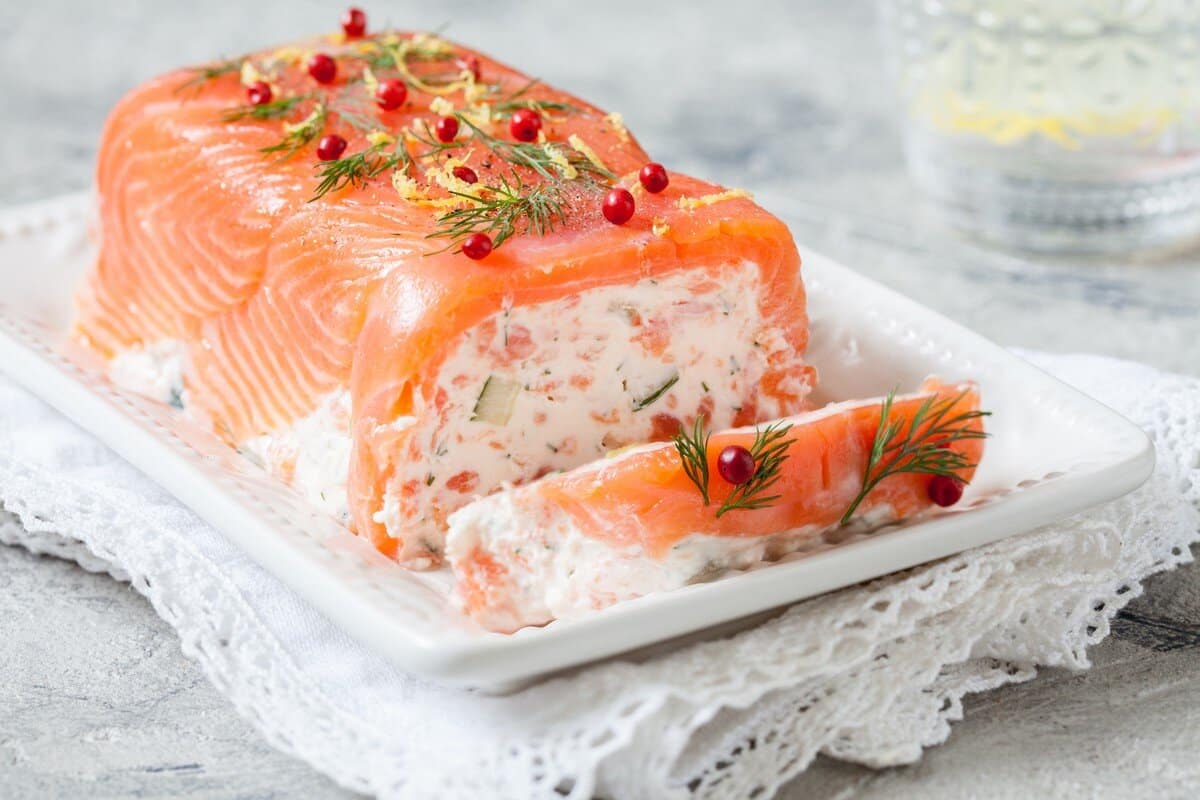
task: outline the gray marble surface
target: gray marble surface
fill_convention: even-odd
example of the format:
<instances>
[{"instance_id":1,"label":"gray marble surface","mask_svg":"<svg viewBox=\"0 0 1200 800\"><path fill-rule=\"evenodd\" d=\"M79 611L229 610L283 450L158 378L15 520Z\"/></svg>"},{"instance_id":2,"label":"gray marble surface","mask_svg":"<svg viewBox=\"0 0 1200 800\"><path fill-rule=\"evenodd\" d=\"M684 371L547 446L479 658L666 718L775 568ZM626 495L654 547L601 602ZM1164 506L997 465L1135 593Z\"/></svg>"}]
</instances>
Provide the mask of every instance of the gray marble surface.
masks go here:
<instances>
[{"instance_id":1,"label":"gray marble surface","mask_svg":"<svg viewBox=\"0 0 1200 800\"><path fill-rule=\"evenodd\" d=\"M472 2L370 4L373 19L421 29L451 23L448 33L623 113L649 150L673 167L755 190L766 204L789 219L798 238L1005 344L1125 356L1200 375L1200 252L1186 251L1152 261L1038 260L981 250L945 234L903 174L897 125L868 2L695 2L674 6L641 2L507 4ZM274 751L226 704L194 665L183 658L170 628L127 586L60 561L0 547L0 797L152 796L335 797L344 793L315 771ZM784 791L783 797L1195 797L1200 790L1200 568L1186 568L1153 580L1147 593L1118 618L1114 635L1094 652L1096 667L1083 675L1049 670L1036 681L973 698L950 740L913 767L878 772L822 760ZM87 186L95 141L106 110L130 85L183 61L198 61L330 27L341 11L338 4L278 0L183 2L45 0L0 5L0 203L20 203Z\"/></svg>"}]
</instances>

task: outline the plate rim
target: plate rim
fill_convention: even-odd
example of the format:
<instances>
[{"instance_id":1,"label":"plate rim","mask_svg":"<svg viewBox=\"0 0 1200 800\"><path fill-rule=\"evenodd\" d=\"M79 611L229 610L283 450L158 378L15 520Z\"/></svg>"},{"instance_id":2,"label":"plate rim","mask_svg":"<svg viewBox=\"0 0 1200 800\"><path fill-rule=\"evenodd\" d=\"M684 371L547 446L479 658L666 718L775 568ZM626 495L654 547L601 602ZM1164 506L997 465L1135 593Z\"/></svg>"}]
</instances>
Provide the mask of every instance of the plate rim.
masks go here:
<instances>
[{"instance_id":1,"label":"plate rim","mask_svg":"<svg viewBox=\"0 0 1200 800\"><path fill-rule=\"evenodd\" d=\"M433 638L399 626L387 610L291 543L255 509L229 493L188 458L204 457L187 443L160 436L87 383L88 374L72 364L68 370L18 335L23 322L0 310L0 369L139 469L351 636L406 670L443 683L502 692L553 673L718 627L829 592L998 541L1123 495L1140 486L1154 472L1154 446L1145 431L1115 411L964 326L826 256L801 247L807 278L843 280L908 315L916 314L965 345L1031 377L1129 440L1120 457L1020 490L987 505L940 514L895 531L885 531L814 554L733 575L725 579L638 598L580 618L506 634L484 632ZM21 218L26 233L29 217L83 204L77 194L0 211L6 220ZM715 603L723 609L715 618L710 609Z\"/></svg>"}]
</instances>

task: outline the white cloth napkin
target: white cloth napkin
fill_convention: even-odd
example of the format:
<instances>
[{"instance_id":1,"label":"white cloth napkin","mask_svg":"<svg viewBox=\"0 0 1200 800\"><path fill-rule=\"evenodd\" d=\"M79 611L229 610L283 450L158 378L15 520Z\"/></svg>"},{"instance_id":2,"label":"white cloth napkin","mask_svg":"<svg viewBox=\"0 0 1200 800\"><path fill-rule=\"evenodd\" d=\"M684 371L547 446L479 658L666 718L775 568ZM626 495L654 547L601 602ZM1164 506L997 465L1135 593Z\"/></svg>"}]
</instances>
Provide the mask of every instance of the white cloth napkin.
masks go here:
<instances>
[{"instance_id":1,"label":"white cloth napkin","mask_svg":"<svg viewBox=\"0 0 1200 800\"><path fill-rule=\"evenodd\" d=\"M0 524L0 540L72 559L132 583L179 633L185 653L196 660L219 690L273 743L351 788L388 797L483 798L608 795L625 798L742 798L760 787L764 798L822 753L870 765L906 764L948 736L964 694L1032 678L1038 665L1087 668L1087 647L1107 636L1109 618L1139 593L1142 578L1190 559L1188 546L1200 537L1200 381L1098 357L1030 355L1037 363L1136 420L1155 437L1160 461L1151 482L1130 496L1040 530L864 585L804 602L761 626L730 638L691 646L639 663L606 663L502 698L438 687L403 674L353 641L132 467L24 391L0 378L0 502L24 524Z\"/></svg>"}]
</instances>

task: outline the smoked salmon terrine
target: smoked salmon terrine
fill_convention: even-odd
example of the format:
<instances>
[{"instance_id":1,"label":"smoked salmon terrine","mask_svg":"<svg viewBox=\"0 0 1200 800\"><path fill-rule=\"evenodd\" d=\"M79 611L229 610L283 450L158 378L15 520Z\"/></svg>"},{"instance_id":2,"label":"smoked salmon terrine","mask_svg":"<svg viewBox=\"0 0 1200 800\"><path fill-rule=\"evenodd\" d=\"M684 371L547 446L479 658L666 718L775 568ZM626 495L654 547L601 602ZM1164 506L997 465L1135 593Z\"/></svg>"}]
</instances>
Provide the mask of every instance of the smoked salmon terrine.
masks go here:
<instances>
[{"instance_id":1,"label":"smoked salmon terrine","mask_svg":"<svg viewBox=\"0 0 1200 800\"><path fill-rule=\"evenodd\" d=\"M744 569L820 543L821 534L855 519L875 526L958 501L981 456L984 435L978 390L972 385L948 386L931 379L916 394L834 404L773 423L705 434L702 425L670 442L633 447L608 458L473 502L451 516L447 550L465 610L487 628L503 631L581 615L624 600L712 579L731 569Z\"/></svg>"},{"instance_id":2,"label":"smoked salmon terrine","mask_svg":"<svg viewBox=\"0 0 1200 800\"><path fill-rule=\"evenodd\" d=\"M175 402L405 565L430 568L443 560L447 517L474 497L578 466L632 443L666 440L701 416L718 430L804 411L814 375L803 359L808 327L798 253L786 226L742 193L666 170L650 159L619 118L468 49L426 34L363 31L358 24L332 35L160 77L132 91L111 113L100 144L96 179L99 256L79 294L74 336L106 361L112 379Z\"/></svg>"}]
</instances>

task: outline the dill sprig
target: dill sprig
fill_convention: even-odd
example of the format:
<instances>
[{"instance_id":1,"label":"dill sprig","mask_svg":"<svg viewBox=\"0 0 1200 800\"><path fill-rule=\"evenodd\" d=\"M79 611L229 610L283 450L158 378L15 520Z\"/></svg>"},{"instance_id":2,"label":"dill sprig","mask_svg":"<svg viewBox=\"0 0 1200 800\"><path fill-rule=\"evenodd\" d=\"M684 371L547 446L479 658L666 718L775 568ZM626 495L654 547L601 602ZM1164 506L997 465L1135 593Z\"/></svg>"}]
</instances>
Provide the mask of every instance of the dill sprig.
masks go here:
<instances>
[{"instance_id":1,"label":"dill sprig","mask_svg":"<svg viewBox=\"0 0 1200 800\"><path fill-rule=\"evenodd\" d=\"M397 49L377 40L362 42L361 48L346 54L346 58L364 62L373 71L388 70L395 70L397 62L404 58L397 53Z\"/></svg>"},{"instance_id":2,"label":"dill sprig","mask_svg":"<svg viewBox=\"0 0 1200 800\"><path fill-rule=\"evenodd\" d=\"M456 140L449 142L442 142L436 138L431 130L427 121L420 121L421 130L413 128L406 132L407 136L429 148L425 151L413 155L416 159L420 160L446 152L463 148L467 146L467 142L463 140Z\"/></svg>"},{"instance_id":3,"label":"dill sprig","mask_svg":"<svg viewBox=\"0 0 1200 800\"><path fill-rule=\"evenodd\" d=\"M787 451L791 441L785 438L791 428L790 424L774 423L761 430L756 429L756 440L749 450L757 467L750 480L736 486L718 509L715 516L719 518L725 513L735 510L755 510L768 507L781 498L780 494L764 495L781 477L781 466L788 457Z\"/></svg>"},{"instance_id":4,"label":"dill sprig","mask_svg":"<svg viewBox=\"0 0 1200 800\"><path fill-rule=\"evenodd\" d=\"M309 115L297 123L285 125L283 137L277 144L260 149L264 153L281 153L280 160L286 160L315 139L324 129L328 113L327 105L322 101L318 101Z\"/></svg>"},{"instance_id":5,"label":"dill sprig","mask_svg":"<svg viewBox=\"0 0 1200 800\"><path fill-rule=\"evenodd\" d=\"M533 77L520 87L508 94L505 100L509 102L518 100L535 87L541 84L541 79L537 77Z\"/></svg>"},{"instance_id":6,"label":"dill sprig","mask_svg":"<svg viewBox=\"0 0 1200 800\"><path fill-rule=\"evenodd\" d=\"M347 53L347 57L362 61L374 71L392 70L399 73L410 85L419 90L434 94L447 94L466 84L462 69L456 67L436 74L417 75L409 68L411 63L441 62L454 59L456 55L451 46L436 36L419 36L407 39L398 39L391 33L361 42L357 50Z\"/></svg>"},{"instance_id":7,"label":"dill sprig","mask_svg":"<svg viewBox=\"0 0 1200 800\"><path fill-rule=\"evenodd\" d=\"M365 186L368 181L386 171L402 164L407 165L410 159L402 144L398 143L391 152L384 152L386 144L374 145L362 151L335 160L318 163L315 168L321 180L308 202L316 201L329 192L338 190L348 185L359 187Z\"/></svg>"},{"instance_id":8,"label":"dill sprig","mask_svg":"<svg viewBox=\"0 0 1200 800\"><path fill-rule=\"evenodd\" d=\"M242 69L244 58L226 60L191 69L193 77L175 88L173 92L180 92L193 87L198 87L209 81L227 74L238 72Z\"/></svg>"},{"instance_id":9,"label":"dill sprig","mask_svg":"<svg viewBox=\"0 0 1200 800\"><path fill-rule=\"evenodd\" d=\"M377 71L396 68L398 57L396 49L377 40L370 40L362 43L361 49L347 53L344 57L364 62L370 69Z\"/></svg>"},{"instance_id":10,"label":"dill sprig","mask_svg":"<svg viewBox=\"0 0 1200 800\"><path fill-rule=\"evenodd\" d=\"M493 104L490 109L495 117L502 119L511 116L512 112L522 108L528 108L540 111L559 111L565 113L572 113L580 110L575 106L568 103L553 101L525 100L521 98L533 88L541 83L540 78L533 78L503 99Z\"/></svg>"},{"instance_id":11,"label":"dill sprig","mask_svg":"<svg viewBox=\"0 0 1200 800\"><path fill-rule=\"evenodd\" d=\"M289 97L278 98L260 105L242 105L226 110L221 119L226 122L234 122L246 119L265 120L282 118L287 116L300 104L314 97L308 94L302 94Z\"/></svg>"},{"instance_id":12,"label":"dill sprig","mask_svg":"<svg viewBox=\"0 0 1200 800\"><path fill-rule=\"evenodd\" d=\"M447 238L451 242L441 252L461 244L466 238L475 233L485 233L492 238L494 247L498 247L518 232L526 232L543 235L553 230L554 226L566 222L561 189L555 184L545 184L529 187L515 175L511 182L503 176L499 184L486 186L480 196L451 191L451 194L471 202L468 207L451 210L437 219L438 228L426 238Z\"/></svg>"},{"instance_id":13,"label":"dill sprig","mask_svg":"<svg viewBox=\"0 0 1200 800\"><path fill-rule=\"evenodd\" d=\"M573 113L578 111L578 107L565 102L541 100L504 100L491 105L491 110L494 116L499 119L506 119L514 112L520 109L527 108L539 111L556 111L564 113Z\"/></svg>"},{"instance_id":14,"label":"dill sprig","mask_svg":"<svg viewBox=\"0 0 1200 800\"><path fill-rule=\"evenodd\" d=\"M406 49L404 54L407 61L418 62L439 62L453 59L456 55L443 47L436 46L432 47L411 46Z\"/></svg>"},{"instance_id":15,"label":"dill sprig","mask_svg":"<svg viewBox=\"0 0 1200 800\"><path fill-rule=\"evenodd\" d=\"M461 113L456 113L456 118L471 131L471 137L502 159L514 165L531 169L547 180L553 181L560 177L566 177L572 168L578 177L600 176L612 181L616 177L613 173L593 163L584 154L573 149L555 144L551 147L538 143L511 142L490 135ZM560 156L566 161L566 166L558 160Z\"/></svg>"},{"instance_id":16,"label":"dill sprig","mask_svg":"<svg viewBox=\"0 0 1200 800\"><path fill-rule=\"evenodd\" d=\"M733 510L755 510L768 507L781 498L780 494L770 495L765 494L781 477L781 466L788 457L787 451L791 442L786 437L792 425L784 423L773 423L762 429L756 428L756 438L749 451L754 460L755 470L749 480L735 486L715 512L716 519ZM681 430L673 439L684 473L700 492L704 506L710 506L709 484L710 478L708 455L710 435L704 431L703 417L697 419L691 431Z\"/></svg>"},{"instance_id":17,"label":"dill sprig","mask_svg":"<svg viewBox=\"0 0 1200 800\"><path fill-rule=\"evenodd\" d=\"M380 36L364 40L358 49L346 54L347 57L362 61L373 69L400 69L406 61L419 62L439 62L454 58L454 53L445 42L436 37L428 37L420 41L410 39L386 43L385 38L394 36L394 34L386 33Z\"/></svg>"},{"instance_id":18,"label":"dill sprig","mask_svg":"<svg viewBox=\"0 0 1200 800\"><path fill-rule=\"evenodd\" d=\"M946 447L951 442L986 438L987 434L971 423L991 413L977 410L951 413L966 394L966 390L956 396L940 399L935 394L924 400L906 426L903 418L889 420L896 392L892 390L881 405L880 419L864 473L862 488L843 514L839 524L848 523L859 505L878 484L890 476L903 473L937 475L958 478L961 471L975 466L965 455Z\"/></svg>"},{"instance_id":19,"label":"dill sprig","mask_svg":"<svg viewBox=\"0 0 1200 800\"><path fill-rule=\"evenodd\" d=\"M354 95L349 90L344 90L330 103L329 112L337 115L338 118L359 131L368 132L379 130L381 126L380 122L373 114L375 109L373 103L361 95Z\"/></svg>"},{"instance_id":20,"label":"dill sprig","mask_svg":"<svg viewBox=\"0 0 1200 800\"><path fill-rule=\"evenodd\" d=\"M707 453L710 436L704 429L704 415L699 415L694 424L693 429L689 432L681 428L672 439L680 456L682 467L685 474L701 493L704 507L711 504L708 491L710 474Z\"/></svg>"}]
</instances>

